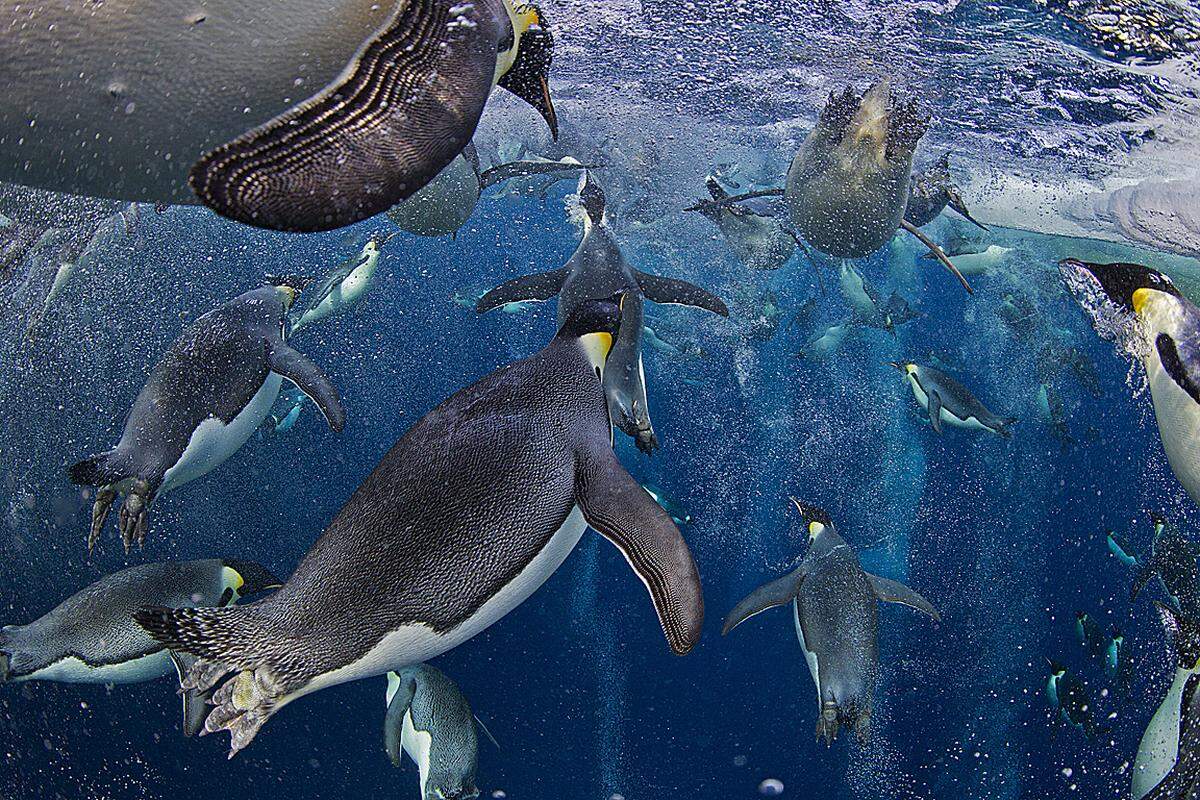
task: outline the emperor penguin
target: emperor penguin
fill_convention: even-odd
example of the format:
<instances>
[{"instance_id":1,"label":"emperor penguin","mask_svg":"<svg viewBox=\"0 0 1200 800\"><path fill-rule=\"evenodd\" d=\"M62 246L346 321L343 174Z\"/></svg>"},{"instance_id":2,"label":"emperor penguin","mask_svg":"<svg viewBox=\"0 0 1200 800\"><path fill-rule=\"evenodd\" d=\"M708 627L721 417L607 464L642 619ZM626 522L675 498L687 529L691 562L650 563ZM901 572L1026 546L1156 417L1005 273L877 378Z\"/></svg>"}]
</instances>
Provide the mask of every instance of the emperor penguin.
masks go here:
<instances>
[{"instance_id":1,"label":"emperor penguin","mask_svg":"<svg viewBox=\"0 0 1200 800\"><path fill-rule=\"evenodd\" d=\"M1051 708L1055 725L1065 723L1080 730L1089 738L1093 738L1107 731L1095 722L1094 712L1095 706L1085 683L1060 663L1047 659L1050 671L1046 686L1046 699Z\"/></svg>"},{"instance_id":2,"label":"emperor penguin","mask_svg":"<svg viewBox=\"0 0 1200 800\"><path fill-rule=\"evenodd\" d=\"M394 765L399 767L406 752L418 767L421 800L471 800L479 796L476 780L478 737L475 729L476 719L467 700L453 681L440 671L425 663L387 673L387 711L385 721L385 743L387 754Z\"/></svg>"},{"instance_id":3,"label":"emperor penguin","mask_svg":"<svg viewBox=\"0 0 1200 800\"><path fill-rule=\"evenodd\" d=\"M615 425L634 439L639 450L650 455L659 445L650 419L642 360L643 298L658 303L694 306L727 317L729 313L726 304L716 295L685 281L652 275L632 268L626 260L610 226L606 211L606 195L590 171L585 171L577 185L577 194L568 199L568 215L583 228L582 240L566 265L555 270L513 279L486 293L475 306L480 313L514 302L528 300L546 300L558 295L558 322L564 322L580 304L621 291L625 298L620 334L605 372L605 387Z\"/></svg>"},{"instance_id":4,"label":"emperor penguin","mask_svg":"<svg viewBox=\"0 0 1200 800\"><path fill-rule=\"evenodd\" d=\"M775 270L787 263L797 248L796 238L781 221L787 218L787 209L778 197L755 197L735 203L721 204L730 196L715 176L710 174L705 182L712 201L701 201L687 210L696 211L715 224L737 257L747 268L755 270Z\"/></svg>"},{"instance_id":5,"label":"emperor penguin","mask_svg":"<svg viewBox=\"0 0 1200 800\"><path fill-rule=\"evenodd\" d=\"M509 0L429 0L333 0L326 2L215 0L140 0L92 4L84 14L72 5L46 1L0 0L0 17L12 20L0 65L9 79L0 118L0 142L6 146L0 180L80 195L165 204L202 203L230 219L272 229L301 232L340 228L387 210L432 180L470 141L493 87L503 87L531 105L558 134L547 80L552 57L551 33L539 8Z\"/></svg>"},{"instance_id":6,"label":"emperor penguin","mask_svg":"<svg viewBox=\"0 0 1200 800\"><path fill-rule=\"evenodd\" d=\"M1101 337L1114 342L1144 365L1162 445L1172 471L1194 501L1200 504L1200 309L1181 294L1169 277L1150 267L1128 263L1100 264L1065 258L1058 266L1065 285L1082 307Z\"/></svg>"},{"instance_id":7,"label":"emperor penguin","mask_svg":"<svg viewBox=\"0 0 1200 800\"><path fill-rule=\"evenodd\" d=\"M930 223L948 207L973 224L985 231L990 229L972 217L950 172L949 153L945 153L923 172L911 174L909 196L904 214L904 220L918 228Z\"/></svg>"},{"instance_id":8,"label":"emperor penguin","mask_svg":"<svg viewBox=\"0 0 1200 800\"><path fill-rule=\"evenodd\" d=\"M331 272L317 291L308 293L305 308L299 312L293 311L289 316L290 336L312 324L345 312L357 304L367 292L374 278L377 269L382 243L378 237L371 237L358 254L347 259Z\"/></svg>"},{"instance_id":9,"label":"emperor penguin","mask_svg":"<svg viewBox=\"0 0 1200 800\"><path fill-rule=\"evenodd\" d=\"M537 175L544 175L562 179L588 168L572 156L558 160L519 160L502 164L483 170L474 144L470 143L438 175L415 194L388 210L387 218L401 230L418 235L431 237L455 235L472 215L484 190L513 178Z\"/></svg>"},{"instance_id":10,"label":"emperor penguin","mask_svg":"<svg viewBox=\"0 0 1200 800\"><path fill-rule=\"evenodd\" d=\"M861 97L849 87L839 95L831 94L814 127L802 143L789 168L783 195L795 230L818 251L834 257L855 259L866 257L888 244L901 227L936 253L944 266L959 279L966 291L972 292L970 285L937 245L904 218L909 201L913 153L928 127L929 117L920 112L915 101L895 102L887 80L877 82Z\"/></svg>"},{"instance_id":11,"label":"emperor penguin","mask_svg":"<svg viewBox=\"0 0 1200 800\"><path fill-rule=\"evenodd\" d=\"M1175 654L1175 676L1163 700L1152 717L1141 739L1131 772L1133 800L1192 800L1200 786L1200 667L1200 626L1195 619L1185 617L1169 606L1155 602L1160 617L1173 642Z\"/></svg>"},{"instance_id":12,"label":"emperor penguin","mask_svg":"<svg viewBox=\"0 0 1200 800\"><path fill-rule=\"evenodd\" d=\"M854 551L838 533L826 511L791 499L808 527L809 548L799 567L789 574L761 586L736 605L724 621L722 634L726 635L745 620L772 607L791 602L796 632L817 691L817 736L830 744L842 725L851 727L862 741L868 737L872 705L879 678L877 601L904 604L940 621L940 614L923 596L898 582L864 572Z\"/></svg>"},{"instance_id":13,"label":"emperor penguin","mask_svg":"<svg viewBox=\"0 0 1200 800\"><path fill-rule=\"evenodd\" d=\"M38 619L26 625L8 625L0 629L0 682L49 681L96 684L124 684L148 681L169 673L174 668L181 677L194 660L186 654L169 651L145 633L133 620L132 613L147 603L177 607L225 607L248 595L278 587L280 582L258 563L228 559L209 559L196 561L143 564L108 575L75 594ZM193 691L183 693L184 733L189 736L198 731L207 712L204 694Z\"/></svg>"},{"instance_id":14,"label":"emperor penguin","mask_svg":"<svg viewBox=\"0 0 1200 800\"><path fill-rule=\"evenodd\" d=\"M902 372L918 403L928 414L933 430L940 434L944 423L965 429L987 431L1007 438L1011 436L1010 426L1019 420L1015 417L1001 417L994 414L963 385L943 372L932 367L909 362L890 362L891 366Z\"/></svg>"},{"instance_id":15,"label":"emperor penguin","mask_svg":"<svg viewBox=\"0 0 1200 800\"><path fill-rule=\"evenodd\" d=\"M623 468L612 450L612 429L602 379L623 322L619 300L610 298L578 304L544 350L502 368L450 397L411 427L362 483L278 592L251 606L223 609L142 608L134 617L158 642L200 658L181 684L186 690L215 691L205 730L231 732L231 755L247 746L271 715L297 698L323 688L428 661L480 633L528 598L565 560L589 524L615 544L648 590L671 649L685 655L698 640L704 613L699 577L687 544L669 516Z\"/></svg>"},{"instance_id":16,"label":"emperor penguin","mask_svg":"<svg viewBox=\"0 0 1200 800\"><path fill-rule=\"evenodd\" d=\"M1200 544L1187 538L1179 528L1157 514L1150 514L1155 530L1150 556L1138 564L1130 594L1131 602L1135 600L1150 580L1157 577L1162 587L1175 606L1188 618L1200 619L1200 571L1197 567L1197 560L1200 556Z\"/></svg>"},{"instance_id":17,"label":"emperor penguin","mask_svg":"<svg viewBox=\"0 0 1200 800\"><path fill-rule=\"evenodd\" d=\"M73 483L98 487L88 539L89 553L95 545L118 492L126 495L119 516L119 529L126 549L144 542L148 527L148 508L157 497L208 473L233 455L259 428L277 399L285 377L317 403L333 431L342 431L346 416L337 392L319 368L285 341L286 317L301 284L292 278L278 278L275 284L248 291L194 321L182 332L154 368L127 415L121 439L113 449L76 463L67 471Z\"/></svg>"}]
</instances>

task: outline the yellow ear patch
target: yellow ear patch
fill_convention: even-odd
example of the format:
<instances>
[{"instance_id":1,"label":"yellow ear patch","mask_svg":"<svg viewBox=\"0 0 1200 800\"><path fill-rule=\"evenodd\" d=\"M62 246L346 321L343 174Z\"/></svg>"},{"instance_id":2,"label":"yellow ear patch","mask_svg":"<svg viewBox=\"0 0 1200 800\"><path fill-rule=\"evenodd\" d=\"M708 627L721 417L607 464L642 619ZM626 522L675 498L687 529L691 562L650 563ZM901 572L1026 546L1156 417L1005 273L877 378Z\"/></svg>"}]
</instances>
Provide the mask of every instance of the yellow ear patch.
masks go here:
<instances>
[{"instance_id":1,"label":"yellow ear patch","mask_svg":"<svg viewBox=\"0 0 1200 800\"><path fill-rule=\"evenodd\" d=\"M224 583L230 588L237 592L244 586L245 580L238 571L230 567L223 567L223 575Z\"/></svg>"},{"instance_id":2,"label":"yellow ear patch","mask_svg":"<svg viewBox=\"0 0 1200 800\"><path fill-rule=\"evenodd\" d=\"M810 537L814 538L821 534L825 530L825 526L823 523L816 521L809 522L808 528Z\"/></svg>"},{"instance_id":3,"label":"yellow ear patch","mask_svg":"<svg viewBox=\"0 0 1200 800\"><path fill-rule=\"evenodd\" d=\"M514 26L518 33L522 33L534 26L540 26L540 19L538 10L536 6L529 4L513 5L512 20L513 18Z\"/></svg>"},{"instance_id":4,"label":"yellow ear patch","mask_svg":"<svg viewBox=\"0 0 1200 800\"><path fill-rule=\"evenodd\" d=\"M1151 298L1151 290L1146 288L1139 288L1132 293L1132 303L1135 313L1140 315L1144 306Z\"/></svg>"},{"instance_id":5,"label":"yellow ear patch","mask_svg":"<svg viewBox=\"0 0 1200 800\"><path fill-rule=\"evenodd\" d=\"M609 332L599 331L581 335L579 340L594 367L602 369L612 348L613 342L613 337Z\"/></svg>"}]
</instances>

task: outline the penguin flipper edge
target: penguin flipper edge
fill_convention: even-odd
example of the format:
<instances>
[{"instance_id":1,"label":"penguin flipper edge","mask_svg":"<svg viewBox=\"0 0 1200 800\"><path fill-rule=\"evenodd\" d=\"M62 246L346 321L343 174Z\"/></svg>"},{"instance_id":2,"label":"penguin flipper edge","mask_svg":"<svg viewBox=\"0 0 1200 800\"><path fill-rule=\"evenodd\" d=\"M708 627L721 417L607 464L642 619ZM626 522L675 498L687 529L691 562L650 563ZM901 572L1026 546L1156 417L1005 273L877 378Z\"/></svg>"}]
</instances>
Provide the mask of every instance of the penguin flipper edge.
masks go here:
<instances>
[{"instance_id":1,"label":"penguin flipper edge","mask_svg":"<svg viewBox=\"0 0 1200 800\"><path fill-rule=\"evenodd\" d=\"M640 271L635 271L639 286L646 299L659 304L674 304L691 306L701 308L725 317L729 317L729 309L722 299L703 288L682 280L658 276Z\"/></svg>"},{"instance_id":2,"label":"penguin flipper edge","mask_svg":"<svg viewBox=\"0 0 1200 800\"><path fill-rule=\"evenodd\" d=\"M927 615L936 621L941 621L941 615L932 604L916 591L896 581L865 573L871 584L873 592L880 601L902 604Z\"/></svg>"},{"instance_id":3,"label":"penguin flipper edge","mask_svg":"<svg viewBox=\"0 0 1200 800\"><path fill-rule=\"evenodd\" d=\"M336 432L341 432L345 424L346 414L337 391L318 367L301 353L281 341L272 343L269 356L270 369L292 382L319 407L331 429Z\"/></svg>"},{"instance_id":4,"label":"penguin flipper edge","mask_svg":"<svg viewBox=\"0 0 1200 800\"><path fill-rule=\"evenodd\" d=\"M388 704L385 719L385 745L388 756L394 766L400 767L402 759L402 745L401 741L404 718L410 707L415 694L416 682L412 677L401 677L394 672L388 674L388 681L399 680L399 686Z\"/></svg>"},{"instance_id":5,"label":"penguin flipper edge","mask_svg":"<svg viewBox=\"0 0 1200 800\"><path fill-rule=\"evenodd\" d=\"M704 616L703 600L699 575L689 547L670 517L625 470L606 442L600 453L585 455L576 474L576 499L588 524L616 546L648 589L665 635L672 650L679 655L687 654L699 640Z\"/></svg>"},{"instance_id":6,"label":"penguin flipper edge","mask_svg":"<svg viewBox=\"0 0 1200 800\"><path fill-rule=\"evenodd\" d=\"M555 296L561 289L569 273L567 267L512 279L487 292L477 301L476 308L477 313L483 313L513 302L534 300L543 301Z\"/></svg>"},{"instance_id":7,"label":"penguin flipper edge","mask_svg":"<svg viewBox=\"0 0 1200 800\"><path fill-rule=\"evenodd\" d=\"M762 585L737 604L724 621L722 635L726 635L747 619L771 608L786 604L796 597L808 571L803 563L799 568L782 577Z\"/></svg>"},{"instance_id":8,"label":"penguin flipper edge","mask_svg":"<svg viewBox=\"0 0 1200 800\"><path fill-rule=\"evenodd\" d=\"M943 432L941 419L942 401L940 395L935 390L928 393L928 410L930 421L934 431L939 434Z\"/></svg>"}]
</instances>

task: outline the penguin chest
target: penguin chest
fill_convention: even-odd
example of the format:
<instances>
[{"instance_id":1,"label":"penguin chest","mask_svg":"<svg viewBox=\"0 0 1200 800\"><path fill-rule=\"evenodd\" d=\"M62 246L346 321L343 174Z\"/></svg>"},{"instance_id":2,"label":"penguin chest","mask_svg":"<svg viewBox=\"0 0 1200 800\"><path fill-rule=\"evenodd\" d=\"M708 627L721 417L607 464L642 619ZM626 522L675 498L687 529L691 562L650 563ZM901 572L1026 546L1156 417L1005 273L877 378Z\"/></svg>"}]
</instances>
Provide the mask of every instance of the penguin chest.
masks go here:
<instances>
[{"instance_id":1,"label":"penguin chest","mask_svg":"<svg viewBox=\"0 0 1200 800\"><path fill-rule=\"evenodd\" d=\"M289 700L329 686L376 675L427 661L463 643L492 625L522 603L553 574L579 542L586 527L581 509L576 506L533 559L511 580L487 600L471 615L463 619L450 630L439 633L430 625L423 623L406 624L385 634L380 641L361 657L343 666L315 677L299 692L291 696Z\"/></svg>"},{"instance_id":2,"label":"penguin chest","mask_svg":"<svg viewBox=\"0 0 1200 800\"><path fill-rule=\"evenodd\" d=\"M162 650L154 653L117 664L91 666L75 656L69 656L17 680L30 681L34 680L90 684L131 684L155 679L172 672L174 668L166 651Z\"/></svg>"},{"instance_id":3,"label":"penguin chest","mask_svg":"<svg viewBox=\"0 0 1200 800\"><path fill-rule=\"evenodd\" d=\"M1164 367L1156 351L1152 351L1145 364L1152 401L1163 447L1172 470L1192 498L1200 502L1200 408L1187 392L1174 381Z\"/></svg>"},{"instance_id":4,"label":"penguin chest","mask_svg":"<svg viewBox=\"0 0 1200 800\"><path fill-rule=\"evenodd\" d=\"M1139 745L1132 772L1132 795L1134 800L1140 800L1160 783L1174 765L1178 757L1182 707L1186 700L1184 693L1189 678L1196 673L1190 670L1178 669L1174 680L1165 697L1147 726Z\"/></svg>"},{"instance_id":5,"label":"penguin chest","mask_svg":"<svg viewBox=\"0 0 1200 800\"><path fill-rule=\"evenodd\" d=\"M418 767L421 798L426 798L426 788L430 770L430 755L432 740L431 732L416 729L413 722L411 710L405 713L403 720L401 738L401 746Z\"/></svg>"},{"instance_id":6,"label":"penguin chest","mask_svg":"<svg viewBox=\"0 0 1200 800\"><path fill-rule=\"evenodd\" d=\"M214 417L209 417L202 421L192 433L186 447L178 460L165 474L159 494L168 491L202 476L221 464L241 448L265 420L277 398L281 387L283 377L271 371L262 385L248 403L233 419L226 423Z\"/></svg>"}]
</instances>

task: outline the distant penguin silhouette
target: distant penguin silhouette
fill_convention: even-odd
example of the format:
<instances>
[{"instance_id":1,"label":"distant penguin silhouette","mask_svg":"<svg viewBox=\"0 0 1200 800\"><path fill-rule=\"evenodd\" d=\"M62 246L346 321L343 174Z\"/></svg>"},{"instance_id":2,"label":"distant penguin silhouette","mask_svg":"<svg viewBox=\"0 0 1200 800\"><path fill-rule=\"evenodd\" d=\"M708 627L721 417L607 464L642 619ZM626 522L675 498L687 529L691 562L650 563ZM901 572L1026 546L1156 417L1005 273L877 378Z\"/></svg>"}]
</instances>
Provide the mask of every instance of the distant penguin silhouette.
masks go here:
<instances>
[{"instance_id":1,"label":"distant penguin silhouette","mask_svg":"<svg viewBox=\"0 0 1200 800\"><path fill-rule=\"evenodd\" d=\"M837 532L826 511L792 499L808 527L810 547L799 567L791 573L764 585L739 602L726 618L722 630L723 636L747 619L770 608L791 602L796 631L817 691L818 708L817 735L830 744L843 724L852 728L862 740L867 738L873 701L879 678L877 601L905 604L939 621L940 615L924 597L898 582L864 572L855 553Z\"/></svg>"},{"instance_id":2,"label":"distant penguin silhouette","mask_svg":"<svg viewBox=\"0 0 1200 800\"><path fill-rule=\"evenodd\" d=\"M739 260L749 269L772 270L782 267L793 255L797 246L796 237L783 224L787 216L786 206L777 198L757 197L730 204L719 203L730 196L715 176L709 175L705 182L712 201L703 200L688 209L699 213L716 225Z\"/></svg>"},{"instance_id":3,"label":"distant penguin silhouette","mask_svg":"<svg viewBox=\"0 0 1200 800\"><path fill-rule=\"evenodd\" d=\"M183 331L154 368L127 415L121 439L113 449L75 464L68 471L73 483L98 487L88 539L89 553L95 545L118 491L125 494L118 525L126 548L144 542L148 526L148 509L158 496L208 473L233 455L258 429L274 405L285 377L316 402L334 431L341 431L346 417L336 390L314 364L284 341L285 318L298 292L294 280L280 278L278 284L249 291L197 319Z\"/></svg>"},{"instance_id":4,"label":"distant penguin silhouette","mask_svg":"<svg viewBox=\"0 0 1200 800\"><path fill-rule=\"evenodd\" d=\"M0 682L53 681L73 683L120 684L147 681L169 673L173 666L182 677L195 660L189 655L168 651L133 622L132 613L146 604L162 604L174 607L226 606L248 595L279 586L279 581L258 563L224 559L210 559L197 561L153 563L135 566L106 576L63 601L51 611L25 626L6 625L0 631ZM207 713L206 693L194 691L183 693L184 733L189 736L199 730Z\"/></svg>"},{"instance_id":5,"label":"distant penguin silhouette","mask_svg":"<svg viewBox=\"0 0 1200 800\"><path fill-rule=\"evenodd\" d=\"M1095 706L1085 683L1061 664L1048 659L1050 674L1046 686L1046 698L1052 710L1054 724L1065 723L1080 730L1089 738L1094 738L1107 731L1095 722Z\"/></svg>"},{"instance_id":6,"label":"distant penguin silhouette","mask_svg":"<svg viewBox=\"0 0 1200 800\"><path fill-rule=\"evenodd\" d=\"M728 317L728 308L720 298L701 288L682 280L660 277L633 269L625 259L607 220L605 194L590 172L585 172L579 182L577 196L568 205L570 217L583 225L583 238L568 263L556 270L513 279L488 292L478 301L477 310L482 313L509 303L526 300L546 300L558 294L558 314L560 325L580 303L621 292L625 293L620 339L616 342L605 373L605 386L614 423L635 440L637 447L648 455L658 447L658 440L650 420L641 350L644 316L642 300L698 307Z\"/></svg>"},{"instance_id":7,"label":"distant penguin silhouette","mask_svg":"<svg viewBox=\"0 0 1200 800\"><path fill-rule=\"evenodd\" d=\"M1161 585L1176 607L1188 618L1200 619L1200 571L1197 567L1197 560L1200 556L1200 543L1191 541L1174 525L1158 514L1150 514L1155 530L1150 556L1139 564L1130 593L1130 601L1134 601L1151 579L1158 578Z\"/></svg>"},{"instance_id":8,"label":"distant penguin silhouette","mask_svg":"<svg viewBox=\"0 0 1200 800\"><path fill-rule=\"evenodd\" d=\"M566 559L589 525L614 542L649 591L667 640L675 653L686 654L698 640L704 613L699 578L690 550L669 516L622 467L612 449L612 431L602 377L623 318L618 301L607 299L579 304L547 347L459 391L414 424L359 487L278 592L253 605L231 609L143 609L134 616L161 643L201 658L182 682L185 689L216 690L205 730L231 732L231 755L246 746L276 710L302 696L327 687L427 661L482 632L527 599Z\"/></svg>"}]
</instances>

